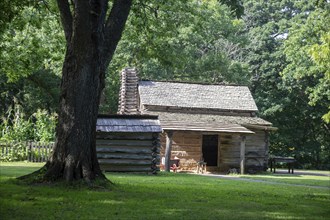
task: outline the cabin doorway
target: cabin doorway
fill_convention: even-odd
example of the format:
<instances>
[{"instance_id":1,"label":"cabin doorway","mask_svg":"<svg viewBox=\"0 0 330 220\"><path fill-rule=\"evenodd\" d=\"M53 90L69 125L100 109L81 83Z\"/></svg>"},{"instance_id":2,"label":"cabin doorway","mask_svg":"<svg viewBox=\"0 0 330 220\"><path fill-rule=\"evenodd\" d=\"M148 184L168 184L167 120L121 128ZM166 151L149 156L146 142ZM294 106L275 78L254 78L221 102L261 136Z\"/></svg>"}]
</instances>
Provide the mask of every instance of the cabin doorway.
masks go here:
<instances>
[{"instance_id":1,"label":"cabin doorway","mask_svg":"<svg viewBox=\"0 0 330 220\"><path fill-rule=\"evenodd\" d=\"M218 164L218 135L203 135L202 142L202 151L204 160L207 164L207 166L217 166Z\"/></svg>"}]
</instances>

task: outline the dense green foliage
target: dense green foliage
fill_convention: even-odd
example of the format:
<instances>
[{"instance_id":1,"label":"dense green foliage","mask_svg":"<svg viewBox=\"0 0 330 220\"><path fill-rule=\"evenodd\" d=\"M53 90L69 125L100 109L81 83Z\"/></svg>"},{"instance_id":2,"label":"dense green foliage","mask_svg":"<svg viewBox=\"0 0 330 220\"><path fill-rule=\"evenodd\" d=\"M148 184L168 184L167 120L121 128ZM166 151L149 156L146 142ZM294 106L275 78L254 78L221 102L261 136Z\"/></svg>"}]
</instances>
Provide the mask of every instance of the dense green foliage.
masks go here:
<instances>
[{"instance_id":1,"label":"dense green foliage","mask_svg":"<svg viewBox=\"0 0 330 220\"><path fill-rule=\"evenodd\" d=\"M296 156L301 167L324 169L330 169L330 130L329 125L330 89L330 11L328 1L289 0L271 1L262 0L230 1L223 0L201 1L194 0L176 1L143 1L137 0L134 4L122 38L109 68L100 108L102 113L114 113L117 109L120 70L127 66L138 67L140 79L191 81L195 82L244 84L249 86L260 110L260 116L272 122L279 130L271 135L271 154L285 156ZM60 72L64 54L65 42L54 1L34 3L25 0L20 6L16 1L5 1L1 3L8 10L1 16L0 49L0 107L2 139L23 140L33 139L37 140L52 139L53 128L45 126L47 117L52 117L50 127L54 125L54 119L59 97ZM17 109L21 124L17 125ZM44 119L36 119L41 111Z\"/></svg>"},{"instance_id":2,"label":"dense green foliage","mask_svg":"<svg viewBox=\"0 0 330 220\"><path fill-rule=\"evenodd\" d=\"M48 151L40 153L40 149L28 149L28 142L38 142L47 145L55 140L55 129L57 121L57 117L56 113L49 114L46 110L38 109L36 113L28 117L26 115L23 108L19 105L15 105L15 108L11 110L6 114L7 118L3 118L0 127L1 134L0 135L0 161L22 161L27 160L28 156L32 154L35 158L39 155L48 156Z\"/></svg>"},{"instance_id":3,"label":"dense green foliage","mask_svg":"<svg viewBox=\"0 0 330 220\"><path fill-rule=\"evenodd\" d=\"M323 18L323 11L315 8L315 1L255 1L251 0L245 2L245 18L248 34L251 41L247 49L246 60L249 64L254 77L251 88L262 116L272 122L279 130L271 136L271 154L296 157L300 166L318 168L329 169L330 153L330 131L327 122L321 119L330 105L329 97L330 93L328 85L329 81L324 78L324 69L312 61L308 52L310 47L318 42L323 31L318 31L321 29L329 32L329 28L320 21L313 19L315 26L307 31L305 27L316 14Z\"/></svg>"},{"instance_id":4,"label":"dense green foliage","mask_svg":"<svg viewBox=\"0 0 330 220\"><path fill-rule=\"evenodd\" d=\"M24 141L28 140L43 141L53 141L55 128L56 119L55 112L58 104L60 75L64 52L64 38L54 5L44 3L28 2L25 4L15 4L15 2L8 3L7 6L12 8L14 14L7 18L1 21L6 22L4 31L0 33L1 40L0 45L1 52L0 57L1 64L0 69L0 128L1 132L0 137L0 141Z\"/></svg>"},{"instance_id":5,"label":"dense green foliage","mask_svg":"<svg viewBox=\"0 0 330 220\"><path fill-rule=\"evenodd\" d=\"M313 106L320 105L324 106L324 113L326 113L330 105L330 69L329 71L330 63L330 44L329 40L330 32L330 4L325 8L317 8L308 14L308 17L304 20L295 19L295 22L289 30L289 36L285 43L284 53L285 53L289 64L284 69L283 74L285 81L289 81L293 80L302 86L308 96L309 94L309 104ZM329 113L324 116L324 120L329 123L330 122ZM308 84L306 86L300 81L309 80Z\"/></svg>"},{"instance_id":6,"label":"dense green foliage","mask_svg":"<svg viewBox=\"0 0 330 220\"><path fill-rule=\"evenodd\" d=\"M290 185L296 183L305 185L305 177L294 176L295 180L289 184L269 184L262 182L252 182L176 173L162 173L158 175L126 174L111 173L106 175L111 177L114 184L108 189L100 187L91 190L82 185L73 187L67 186L50 187L46 184L37 186L33 185L15 184L16 182L13 178L33 171L37 169L36 165L26 164L2 163L0 167L0 219L7 219L113 219L232 219L327 219L330 213L328 207L330 203L329 188L314 188L307 186ZM320 182L319 177L308 176L315 179L314 186Z\"/></svg>"},{"instance_id":7,"label":"dense green foliage","mask_svg":"<svg viewBox=\"0 0 330 220\"><path fill-rule=\"evenodd\" d=\"M8 118L3 118L2 123L0 127L1 130L0 141L10 142L11 141L24 141L31 140L45 142L49 142L54 141L55 130L56 124L56 113L50 114L45 110L38 109L36 113L27 118L24 113L22 107L16 105L14 110L13 110L8 113Z\"/></svg>"}]
</instances>

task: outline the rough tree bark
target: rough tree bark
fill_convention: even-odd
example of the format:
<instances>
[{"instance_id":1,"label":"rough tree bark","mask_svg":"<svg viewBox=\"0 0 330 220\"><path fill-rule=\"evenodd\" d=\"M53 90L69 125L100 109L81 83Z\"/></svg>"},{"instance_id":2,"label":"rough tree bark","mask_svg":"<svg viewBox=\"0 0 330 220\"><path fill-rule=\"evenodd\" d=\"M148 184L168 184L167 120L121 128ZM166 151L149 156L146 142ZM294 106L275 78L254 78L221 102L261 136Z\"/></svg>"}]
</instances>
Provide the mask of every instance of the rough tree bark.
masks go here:
<instances>
[{"instance_id":1,"label":"rough tree bark","mask_svg":"<svg viewBox=\"0 0 330 220\"><path fill-rule=\"evenodd\" d=\"M104 87L105 71L111 60L124 28L132 4L132 0L114 0L109 14L108 9L108 0L57 0L58 6L60 11L62 24L64 29L67 46L62 72L61 91L59 109L58 125L56 129L56 141L52 156L45 166L39 171L43 171L42 179L45 181L52 181L63 180L70 181L83 179L89 182L98 178L105 179L99 167L96 154L95 141L96 132L95 130L101 91Z\"/></svg>"}]
</instances>

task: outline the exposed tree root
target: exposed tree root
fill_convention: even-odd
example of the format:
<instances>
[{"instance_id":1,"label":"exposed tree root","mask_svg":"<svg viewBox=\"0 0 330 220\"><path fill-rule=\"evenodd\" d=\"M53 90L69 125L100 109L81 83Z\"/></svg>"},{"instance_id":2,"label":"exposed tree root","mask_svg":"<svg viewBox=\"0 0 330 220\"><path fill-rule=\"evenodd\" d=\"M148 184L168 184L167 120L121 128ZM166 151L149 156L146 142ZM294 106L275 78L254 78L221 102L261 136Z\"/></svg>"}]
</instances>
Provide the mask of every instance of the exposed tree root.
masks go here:
<instances>
[{"instance_id":1,"label":"exposed tree root","mask_svg":"<svg viewBox=\"0 0 330 220\"><path fill-rule=\"evenodd\" d=\"M70 171L68 171L68 167L63 166L59 163L52 163L48 161L43 167L36 171L26 175L18 177L17 179L25 183L30 184L45 184L45 183L49 184L66 183L72 186L77 185L85 185L93 189L105 189L109 187L113 183L105 177L105 176L101 171L91 174L91 172L84 172L82 169L69 167Z\"/></svg>"}]
</instances>

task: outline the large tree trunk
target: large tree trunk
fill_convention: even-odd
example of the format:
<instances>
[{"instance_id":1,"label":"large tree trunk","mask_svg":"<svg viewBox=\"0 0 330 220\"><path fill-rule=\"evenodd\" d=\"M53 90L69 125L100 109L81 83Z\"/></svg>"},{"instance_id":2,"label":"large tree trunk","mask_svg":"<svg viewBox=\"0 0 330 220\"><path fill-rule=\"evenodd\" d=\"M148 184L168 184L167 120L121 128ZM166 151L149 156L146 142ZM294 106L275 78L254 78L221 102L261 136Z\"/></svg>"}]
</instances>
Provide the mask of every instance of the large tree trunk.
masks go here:
<instances>
[{"instance_id":1,"label":"large tree trunk","mask_svg":"<svg viewBox=\"0 0 330 220\"><path fill-rule=\"evenodd\" d=\"M96 129L96 123L101 92L104 87L105 71L111 60L122 33L132 4L132 0L115 0L112 5L111 12L108 14L108 0L89 0L69 1L73 3L71 7L68 0L57 0L67 43L67 49L62 71L61 93L58 123L56 131L56 141L52 156L45 166L38 173L42 172L41 181L50 181L63 180L70 181L83 179L89 182L99 178L106 179L100 169L97 159L95 143Z\"/></svg>"},{"instance_id":2,"label":"large tree trunk","mask_svg":"<svg viewBox=\"0 0 330 220\"><path fill-rule=\"evenodd\" d=\"M95 132L100 96L104 82L104 68L101 63L100 57L95 50L93 43L89 45L83 44L76 45L76 47L85 47L83 48L91 53L79 54L75 51L81 51L80 48L73 48L70 44L64 62L61 87L60 106L55 147L51 158L46 176L49 179L63 178L68 181L84 178L86 180L92 180L98 177L103 177L98 164L95 149Z\"/></svg>"}]
</instances>

